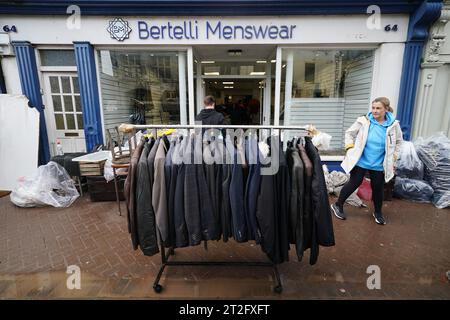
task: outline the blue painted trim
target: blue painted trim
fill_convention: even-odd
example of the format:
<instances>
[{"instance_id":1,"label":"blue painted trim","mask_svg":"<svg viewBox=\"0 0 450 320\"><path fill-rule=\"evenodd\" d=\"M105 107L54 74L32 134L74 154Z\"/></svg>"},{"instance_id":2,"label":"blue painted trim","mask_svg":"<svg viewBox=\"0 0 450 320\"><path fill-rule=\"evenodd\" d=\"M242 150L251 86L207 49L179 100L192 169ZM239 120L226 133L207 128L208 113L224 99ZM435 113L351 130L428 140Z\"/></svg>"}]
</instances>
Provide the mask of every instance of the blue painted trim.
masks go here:
<instances>
[{"instance_id":1,"label":"blue painted trim","mask_svg":"<svg viewBox=\"0 0 450 320\"><path fill-rule=\"evenodd\" d=\"M103 144L103 140L101 118L97 77L94 52L92 45L88 42L74 42L75 53L78 75L80 91L81 105L83 113L84 128L86 145L86 150L90 153L96 144Z\"/></svg>"},{"instance_id":2,"label":"blue painted trim","mask_svg":"<svg viewBox=\"0 0 450 320\"><path fill-rule=\"evenodd\" d=\"M432 23L438 19L441 13L442 3L438 2L424 1L422 4L410 18L408 33L408 40L405 45L402 72L398 105L397 118L400 122L405 141L410 139L418 81L422 54L425 42L428 37L428 30Z\"/></svg>"},{"instance_id":3,"label":"blue painted trim","mask_svg":"<svg viewBox=\"0 0 450 320\"><path fill-rule=\"evenodd\" d=\"M343 168L339 165L343 162L341 161L322 161L322 166L323 164L327 165L328 169L329 172L334 171L344 172Z\"/></svg>"},{"instance_id":4,"label":"blue painted trim","mask_svg":"<svg viewBox=\"0 0 450 320\"><path fill-rule=\"evenodd\" d=\"M46 14L67 15L66 10L71 5L79 5L83 15L104 15L108 16L115 15L123 16L132 15L201 16L217 16L294 15L335 14L366 14L367 7L374 4L380 6L382 13L413 13L420 5L422 0L379 0L375 2L371 0L367 1L311 0L219 0L190 0L186 1L174 0L132 0L125 3L121 0L59 0L51 1L26 0L18 2L9 2L0 6L0 13L40 15Z\"/></svg>"},{"instance_id":5,"label":"blue painted trim","mask_svg":"<svg viewBox=\"0 0 450 320\"><path fill-rule=\"evenodd\" d=\"M22 92L29 100L31 106L37 109L40 113L39 136L39 141L38 164L41 165L46 164L50 159L49 143L48 138L44 112L44 108L40 91L40 86L34 48L32 46L29 42L23 41L12 42L15 49L16 59L18 67L21 84Z\"/></svg>"}]
</instances>

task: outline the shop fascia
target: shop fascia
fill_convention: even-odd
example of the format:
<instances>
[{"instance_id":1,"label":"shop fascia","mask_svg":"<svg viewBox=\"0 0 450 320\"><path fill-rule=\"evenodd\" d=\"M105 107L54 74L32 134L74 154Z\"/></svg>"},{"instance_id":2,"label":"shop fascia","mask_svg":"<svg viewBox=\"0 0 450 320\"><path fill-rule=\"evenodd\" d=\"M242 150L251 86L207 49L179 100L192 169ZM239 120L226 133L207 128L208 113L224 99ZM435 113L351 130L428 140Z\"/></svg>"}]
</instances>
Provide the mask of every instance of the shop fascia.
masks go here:
<instances>
[{"instance_id":1,"label":"shop fascia","mask_svg":"<svg viewBox=\"0 0 450 320\"><path fill-rule=\"evenodd\" d=\"M243 40L260 39L292 39L297 25L278 25L260 24L238 25L230 25L226 24L221 21L212 22L203 20L204 26L200 26L198 21L186 21L175 23L170 21L162 24L153 24L149 21L138 20L138 28L139 38L143 40L149 39L158 40L165 39L188 40L197 40L201 39L212 40L216 39L235 40L239 39Z\"/></svg>"}]
</instances>

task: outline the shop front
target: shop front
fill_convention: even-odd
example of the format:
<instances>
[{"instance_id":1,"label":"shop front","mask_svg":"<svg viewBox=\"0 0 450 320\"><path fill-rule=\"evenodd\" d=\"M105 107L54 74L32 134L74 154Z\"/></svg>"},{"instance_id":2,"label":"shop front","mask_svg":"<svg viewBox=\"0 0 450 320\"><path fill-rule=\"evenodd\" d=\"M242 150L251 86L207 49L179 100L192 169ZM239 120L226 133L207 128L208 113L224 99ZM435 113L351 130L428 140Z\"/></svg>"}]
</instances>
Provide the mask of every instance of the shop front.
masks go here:
<instances>
[{"instance_id":1,"label":"shop front","mask_svg":"<svg viewBox=\"0 0 450 320\"><path fill-rule=\"evenodd\" d=\"M97 144L104 143L107 131L123 123L150 124L194 124L196 114L201 110L204 95L216 96L216 108L223 113L231 125L311 125L332 136L330 150L322 155L323 161L340 161L344 153L344 133L357 116L364 114L369 110L371 100L378 96L388 96L407 132L411 123L408 119L413 107L415 65L411 64L412 44L421 44L413 37L423 25L425 17L432 19L434 7L430 1L405 2L402 6L381 6L382 14L377 16L377 10L361 6L337 10L337 4L331 5L326 13L302 7L275 9L272 14L261 9L253 14L245 5L234 15L226 11L211 14L212 4L207 1L203 11L187 2L174 14L157 14L156 8L136 8L121 12L115 7L110 13L102 6L81 8L81 15L57 13L60 7L36 10L30 15L18 14L11 8L3 8L0 17L3 25L14 26L16 31L6 34L16 53L2 56L2 69L12 71L4 75L7 93L25 93L45 117L46 136L42 148L43 160L56 152L56 142L61 141L65 152L89 151Z\"/></svg>"}]
</instances>

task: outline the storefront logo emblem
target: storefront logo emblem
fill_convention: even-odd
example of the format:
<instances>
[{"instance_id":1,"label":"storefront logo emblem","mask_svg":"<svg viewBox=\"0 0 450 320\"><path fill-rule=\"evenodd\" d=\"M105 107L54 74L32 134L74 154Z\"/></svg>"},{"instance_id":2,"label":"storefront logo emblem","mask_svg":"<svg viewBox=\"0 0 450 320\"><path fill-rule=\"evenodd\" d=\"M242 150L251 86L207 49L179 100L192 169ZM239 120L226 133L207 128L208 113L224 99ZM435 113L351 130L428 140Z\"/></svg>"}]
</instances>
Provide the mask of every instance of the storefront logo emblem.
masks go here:
<instances>
[{"instance_id":1,"label":"storefront logo emblem","mask_svg":"<svg viewBox=\"0 0 450 320\"><path fill-rule=\"evenodd\" d=\"M122 41L129 38L129 35L132 30L129 26L128 21L125 21L121 18L115 18L114 20L109 22L109 25L107 29L111 36L111 38L115 39L119 41Z\"/></svg>"}]
</instances>

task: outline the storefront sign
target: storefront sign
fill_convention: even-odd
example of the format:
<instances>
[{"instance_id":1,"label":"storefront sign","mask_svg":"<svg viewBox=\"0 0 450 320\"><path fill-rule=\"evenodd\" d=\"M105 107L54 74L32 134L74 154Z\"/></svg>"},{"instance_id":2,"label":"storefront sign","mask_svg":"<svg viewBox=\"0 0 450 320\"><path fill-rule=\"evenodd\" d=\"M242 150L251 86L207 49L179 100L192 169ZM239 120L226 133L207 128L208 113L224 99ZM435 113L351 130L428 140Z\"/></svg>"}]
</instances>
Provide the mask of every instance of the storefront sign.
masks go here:
<instances>
[{"instance_id":1,"label":"storefront sign","mask_svg":"<svg viewBox=\"0 0 450 320\"><path fill-rule=\"evenodd\" d=\"M172 23L169 21L163 24L154 24L141 20L137 22L138 25L139 39L145 40L149 39L158 40L168 39L187 40L197 40L201 39L214 40L229 40L274 39L292 39L293 35L297 26L295 25L273 25L263 24L233 25L225 24L220 21L214 22L204 21L204 28L199 28L198 20L192 21L185 21L178 23Z\"/></svg>"},{"instance_id":2,"label":"storefront sign","mask_svg":"<svg viewBox=\"0 0 450 320\"><path fill-rule=\"evenodd\" d=\"M136 45L167 45L171 46L229 44L283 44L352 44L400 43L406 41L409 19L409 15L382 15L379 29L367 29L367 15L353 15L335 16L275 16L223 17L219 16L201 17L174 17L166 16L152 17L148 16L134 17L83 16L82 22L79 29L67 29L65 17L56 17L50 20L40 17L33 17L23 16L11 18L2 16L4 25L16 26L18 32L9 33L12 41L26 40L36 44L49 44L53 45L66 44L70 45L75 41L87 41L94 45L113 45L117 44ZM40 32L35 31L38 24Z\"/></svg>"}]
</instances>

